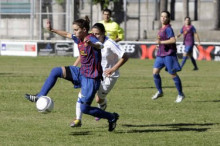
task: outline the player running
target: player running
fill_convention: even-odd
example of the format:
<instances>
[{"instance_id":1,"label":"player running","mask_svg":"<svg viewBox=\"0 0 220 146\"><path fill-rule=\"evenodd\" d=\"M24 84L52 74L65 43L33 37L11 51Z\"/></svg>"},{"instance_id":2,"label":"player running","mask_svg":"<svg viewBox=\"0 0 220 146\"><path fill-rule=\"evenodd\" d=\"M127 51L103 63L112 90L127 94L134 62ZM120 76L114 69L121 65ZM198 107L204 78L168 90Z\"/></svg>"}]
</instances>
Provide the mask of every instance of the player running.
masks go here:
<instances>
[{"instance_id":1,"label":"player running","mask_svg":"<svg viewBox=\"0 0 220 146\"><path fill-rule=\"evenodd\" d=\"M180 71L181 69L179 64L178 61L176 53L177 51L176 46L176 42L173 30L171 27L170 22L170 14L168 11L165 11L161 12L161 17L160 19L162 24L162 28L160 30L158 34L158 38L156 42L159 45L156 58L155 61L153 71L153 76L156 87L158 91L152 98L153 100L158 99L158 98L163 96L162 85L162 81L160 76L160 72L163 67L165 67L165 68L171 76L172 77L178 91L178 95L175 102L178 103L182 101L184 97L184 95L182 91L182 86L181 81L179 77L176 72Z\"/></svg>"},{"instance_id":2,"label":"player running","mask_svg":"<svg viewBox=\"0 0 220 146\"><path fill-rule=\"evenodd\" d=\"M101 56L101 50L103 47L102 43L98 41L98 40L93 34L89 34L88 32L90 28L89 25L89 19L86 15L85 19L79 19L73 22L74 35L70 33L64 31L53 29L49 21L47 24L47 29L52 32L64 37L75 40L73 41L78 44L80 55L76 61L75 60L74 66L80 59L81 66L80 68L76 66L58 67L54 68L45 82L40 92L35 96L27 94L25 96L29 101L35 102L42 96L46 96L55 84L58 78L63 78L70 81L74 84L74 88L81 88L81 93L82 95L79 101L80 103L80 109L84 114L93 115L91 116L107 119L109 123L109 131L113 131L115 129L117 120L118 120L119 116L117 113L110 113L96 107L91 107L91 104L100 85L102 77Z\"/></svg>"},{"instance_id":3,"label":"player running","mask_svg":"<svg viewBox=\"0 0 220 146\"><path fill-rule=\"evenodd\" d=\"M119 70L118 70L128 59L127 55L122 51L116 43L116 42L106 36L105 35L105 29L104 25L100 23L95 23L92 28L92 32L99 40L99 41L103 43L104 47L101 51L102 53L102 61L101 63L103 71L103 79L101 82L101 84L96 96L96 102L98 103L98 107L102 109L103 110L105 110L107 106L107 101L106 97L111 90L114 86L119 76ZM77 103L76 104L76 120L74 120L71 126L74 127L80 127L81 125L82 114L79 107L80 107L80 92L79 94L79 98ZM97 120L101 119L98 117L96 117L96 121Z\"/></svg>"},{"instance_id":4,"label":"player running","mask_svg":"<svg viewBox=\"0 0 220 146\"><path fill-rule=\"evenodd\" d=\"M185 51L183 55L183 59L181 65L181 67L182 69L185 63L189 56L194 67L193 71L194 70L198 70L197 63L196 65L196 60L194 59L192 54L193 52L193 47L195 42L194 41L194 36L195 36L198 42L198 45L200 45L200 41L199 36L196 31L196 29L192 24L191 26L191 21L190 17L185 17L184 22L185 24L180 31L180 35L179 33L177 36L178 39L183 33L183 43L185 46L185 50L183 51Z\"/></svg>"}]
</instances>

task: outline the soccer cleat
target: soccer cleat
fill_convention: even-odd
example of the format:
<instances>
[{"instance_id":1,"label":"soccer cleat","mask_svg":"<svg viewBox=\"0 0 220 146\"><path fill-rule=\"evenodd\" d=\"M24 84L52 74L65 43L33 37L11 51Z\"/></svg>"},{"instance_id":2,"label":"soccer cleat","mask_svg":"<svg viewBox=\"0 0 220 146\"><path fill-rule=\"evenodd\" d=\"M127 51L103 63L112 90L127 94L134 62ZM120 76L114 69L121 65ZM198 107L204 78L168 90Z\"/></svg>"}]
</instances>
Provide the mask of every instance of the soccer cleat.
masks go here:
<instances>
[{"instance_id":1,"label":"soccer cleat","mask_svg":"<svg viewBox=\"0 0 220 146\"><path fill-rule=\"evenodd\" d=\"M179 103L184 99L184 94L182 95L178 95L176 101L174 102Z\"/></svg>"},{"instance_id":2,"label":"soccer cleat","mask_svg":"<svg viewBox=\"0 0 220 146\"><path fill-rule=\"evenodd\" d=\"M107 104L102 105L98 104L98 108L103 109L101 110L105 110L107 108ZM95 116L95 120L98 121L102 118L96 117Z\"/></svg>"},{"instance_id":3,"label":"soccer cleat","mask_svg":"<svg viewBox=\"0 0 220 146\"><path fill-rule=\"evenodd\" d=\"M37 102L38 98L36 95L25 94L25 98L30 101L33 102Z\"/></svg>"},{"instance_id":4,"label":"soccer cleat","mask_svg":"<svg viewBox=\"0 0 220 146\"><path fill-rule=\"evenodd\" d=\"M157 100L156 99L163 96L163 93L160 93L159 91L152 97L153 100Z\"/></svg>"},{"instance_id":5,"label":"soccer cleat","mask_svg":"<svg viewBox=\"0 0 220 146\"><path fill-rule=\"evenodd\" d=\"M114 130L116 127L116 123L119 117L120 116L116 113L113 113L113 114L115 118L112 120L107 122L109 122L109 127L108 131L110 131L110 132Z\"/></svg>"},{"instance_id":6,"label":"soccer cleat","mask_svg":"<svg viewBox=\"0 0 220 146\"><path fill-rule=\"evenodd\" d=\"M81 124L81 120L77 119L73 121L70 125L70 127L81 127L82 123Z\"/></svg>"},{"instance_id":7,"label":"soccer cleat","mask_svg":"<svg viewBox=\"0 0 220 146\"><path fill-rule=\"evenodd\" d=\"M192 70L195 71L199 70L198 67L196 67Z\"/></svg>"}]
</instances>

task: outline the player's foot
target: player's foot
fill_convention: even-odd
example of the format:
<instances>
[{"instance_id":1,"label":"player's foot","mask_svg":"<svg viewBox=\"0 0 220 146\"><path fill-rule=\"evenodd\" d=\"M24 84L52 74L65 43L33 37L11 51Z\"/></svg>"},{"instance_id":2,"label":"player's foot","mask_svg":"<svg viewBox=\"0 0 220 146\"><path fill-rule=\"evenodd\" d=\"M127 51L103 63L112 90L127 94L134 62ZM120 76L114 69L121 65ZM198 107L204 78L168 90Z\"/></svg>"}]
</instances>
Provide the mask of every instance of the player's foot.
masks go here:
<instances>
[{"instance_id":1,"label":"player's foot","mask_svg":"<svg viewBox=\"0 0 220 146\"><path fill-rule=\"evenodd\" d=\"M33 102L37 102L38 98L36 95L25 94L25 98L30 101Z\"/></svg>"},{"instance_id":2,"label":"player's foot","mask_svg":"<svg viewBox=\"0 0 220 146\"><path fill-rule=\"evenodd\" d=\"M195 71L199 70L198 67L196 67L192 70Z\"/></svg>"},{"instance_id":3,"label":"player's foot","mask_svg":"<svg viewBox=\"0 0 220 146\"><path fill-rule=\"evenodd\" d=\"M103 105L98 104L98 108L103 109L101 110L105 110L107 108L107 104L103 104ZM102 118L96 117L95 116L95 120L98 121Z\"/></svg>"},{"instance_id":4,"label":"player's foot","mask_svg":"<svg viewBox=\"0 0 220 146\"><path fill-rule=\"evenodd\" d=\"M179 103L184 99L184 96L185 98L184 94L182 95L178 95L176 101L174 102Z\"/></svg>"},{"instance_id":5,"label":"player's foot","mask_svg":"<svg viewBox=\"0 0 220 146\"><path fill-rule=\"evenodd\" d=\"M81 124L81 120L77 119L73 121L70 125L70 127L81 127L82 123Z\"/></svg>"},{"instance_id":6,"label":"player's foot","mask_svg":"<svg viewBox=\"0 0 220 146\"><path fill-rule=\"evenodd\" d=\"M113 120L109 121L109 127L108 131L110 131L110 132L114 130L116 127L116 123L119 117L120 116L116 113L113 113L113 114L115 118Z\"/></svg>"},{"instance_id":7,"label":"player's foot","mask_svg":"<svg viewBox=\"0 0 220 146\"><path fill-rule=\"evenodd\" d=\"M159 91L156 93L155 94L152 98L153 100L157 100L156 99L163 96L163 93L160 93Z\"/></svg>"}]
</instances>

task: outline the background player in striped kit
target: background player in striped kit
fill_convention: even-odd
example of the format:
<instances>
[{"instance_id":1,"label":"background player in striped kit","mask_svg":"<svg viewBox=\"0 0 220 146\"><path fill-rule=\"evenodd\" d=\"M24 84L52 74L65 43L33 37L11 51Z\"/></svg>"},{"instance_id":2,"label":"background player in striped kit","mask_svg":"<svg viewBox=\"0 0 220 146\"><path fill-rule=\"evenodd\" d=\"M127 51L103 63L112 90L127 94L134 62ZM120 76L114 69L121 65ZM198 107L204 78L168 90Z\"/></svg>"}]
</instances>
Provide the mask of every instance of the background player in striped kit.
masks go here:
<instances>
[{"instance_id":1,"label":"background player in striped kit","mask_svg":"<svg viewBox=\"0 0 220 146\"><path fill-rule=\"evenodd\" d=\"M183 43L185 46L185 51L184 49L185 53L183 55L183 59L181 65L181 67L182 69L185 63L189 56L189 59L190 57L192 63L194 67L193 71L194 70L198 70L197 63L196 65L196 61L193 57L192 52L193 54L193 49L195 41L194 40L194 35L198 42L198 45L200 45L200 41L198 33L197 34L196 29L192 24L191 26L191 21L190 17L185 17L184 22L185 23L183 27L181 28L180 32L181 33L177 35L177 39L178 38L183 34Z\"/></svg>"},{"instance_id":2,"label":"background player in striped kit","mask_svg":"<svg viewBox=\"0 0 220 146\"><path fill-rule=\"evenodd\" d=\"M119 70L118 70L128 59L127 55L122 51L116 43L116 42L106 36L105 35L105 29L104 25L100 23L95 23L92 28L92 32L99 40L99 41L103 43L104 47L101 51L102 51L102 63L101 63L103 71L103 79L101 83L100 87L97 93L96 100L98 104L98 107L104 110L106 109L107 105L107 101L106 97L107 95L111 90L114 86L119 76ZM82 114L79 107L81 103L77 101L76 106L76 120L73 122L76 123L72 126L77 127L81 125ZM96 117L96 121L97 120L101 119L98 117Z\"/></svg>"},{"instance_id":3,"label":"background player in striped kit","mask_svg":"<svg viewBox=\"0 0 220 146\"><path fill-rule=\"evenodd\" d=\"M178 95L175 102L178 103L182 101L184 97L184 95L182 91L182 86L181 81L179 77L176 72L180 71L181 69L179 64L178 61L176 53L177 51L176 46L176 42L173 30L171 27L170 22L170 14L168 11L165 11L161 12L161 17L160 19L162 24L162 28L160 30L158 34L158 38L156 42L159 45L156 58L155 61L153 71L153 75L155 84L158 91L152 98L154 100L158 98L163 96L162 85L162 81L159 73L164 66L173 79L175 84L178 91Z\"/></svg>"},{"instance_id":4,"label":"background player in striped kit","mask_svg":"<svg viewBox=\"0 0 220 146\"><path fill-rule=\"evenodd\" d=\"M109 131L113 131L116 126L116 122L119 116L117 113L112 113L106 112L96 107L92 107L90 106L94 98L96 93L99 88L102 76L101 57L101 50L103 46L93 34L87 34L90 28L89 24L90 22L88 17L86 15L85 19L79 19L73 22L74 35L70 33L60 30L53 29L49 21L47 24L47 29L52 32L64 37L71 39L73 39L76 44L78 44L78 48L80 53L80 55L76 61L80 60L81 66L80 68L76 66L58 67L54 68L45 82L40 92L35 96L27 94L25 96L28 100L36 102L39 97L47 95L56 82L58 77L63 78L72 82L75 88L81 88L81 92L82 96L79 101L81 104L80 109L84 114L93 115L91 116L107 119L109 123Z\"/></svg>"}]
</instances>

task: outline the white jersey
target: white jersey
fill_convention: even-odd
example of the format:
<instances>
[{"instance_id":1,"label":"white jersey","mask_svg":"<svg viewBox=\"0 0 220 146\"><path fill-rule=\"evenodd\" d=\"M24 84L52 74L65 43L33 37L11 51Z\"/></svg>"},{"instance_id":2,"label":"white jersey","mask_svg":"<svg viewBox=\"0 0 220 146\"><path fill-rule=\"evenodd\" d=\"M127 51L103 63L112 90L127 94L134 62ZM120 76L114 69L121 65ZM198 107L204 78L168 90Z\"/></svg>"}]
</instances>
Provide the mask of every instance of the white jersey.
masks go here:
<instances>
[{"instance_id":1,"label":"white jersey","mask_svg":"<svg viewBox=\"0 0 220 146\"><path fill-rule=\"evenodd\" d=\"M104 46L104 47L101 51L102 55L102 59L101 63L103 71L105 71L105 70L113 67L118 61L118 60L122 58L124 54L124 51L122 51L117 43L111 39L107 37L105 37ZM117 70L110 76L113 77L119 77L119 71Z\"/></svg>"}]
</instances>

